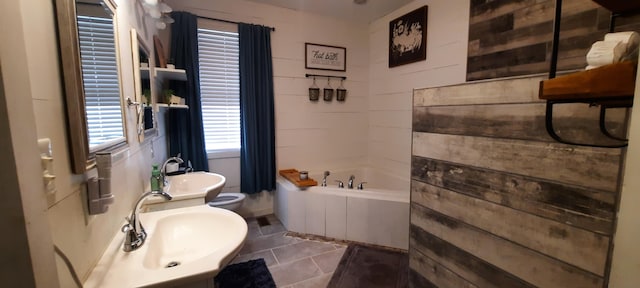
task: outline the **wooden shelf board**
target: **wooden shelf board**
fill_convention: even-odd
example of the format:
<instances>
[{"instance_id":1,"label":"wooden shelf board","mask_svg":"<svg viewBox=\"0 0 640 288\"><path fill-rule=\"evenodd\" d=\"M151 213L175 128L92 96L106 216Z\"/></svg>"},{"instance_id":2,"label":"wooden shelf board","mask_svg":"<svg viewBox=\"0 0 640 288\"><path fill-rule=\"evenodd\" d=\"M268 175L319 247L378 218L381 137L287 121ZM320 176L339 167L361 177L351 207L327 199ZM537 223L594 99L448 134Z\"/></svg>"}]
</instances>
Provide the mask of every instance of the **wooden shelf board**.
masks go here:
<instances>
[{"instance_id":1,"label":"wooden shelf board","mask_svg":"<svg viewBox=\"0 0 640 288\"><path fill-rule=\"evenodd\" d=\"M634 0L591 0L601 6L612 12L618 13L622 13L635 11L640 9L640 1Z\"/></svg>"},{"instance_id":2,"label":"wooden shelf board","mask_svg":"<svg viewBox=\"0 0 640 288\"><path fill-rule=\"evenodd\" d=\"M176 69L160 68L156 68L154 69L156 77L158 77L159 81L166 80L172 80L185 81L187 80L186 71L183 69Z\"/></svg>"},{"instance_id":3,"label":"wooden shelf board","mask_svg":"<svg viewBox=\"0 0 640 288\"><path fill-rule=\"evenodd\" d=\"M188 105L172 104L161 103L157 103L156 106L160 108L180 109L189 109L189 107Z\"/></svg>"},{"instance_id":4,"label":"wooden shelf board","mask_svg":"<svg viewBox=\"0 0 640 288\"><path fill-rule=\"evenodd\" d=\"M295 169L285 169L279 171L279 174L291 182L298 187L304 188L302 187L318 186L317 181L311 178L304 180L300 180L299 177L299 171Z\"/></svg>"},{"instance_id":5,"label":"wooden shelf board","mask_svg":"<svg viewBox=\"0 0 640 288\"><path fill-rule=\"evenodd\" d=\"M591 101L595 102L604 101L608 99L626 97L633 97L635 88L636 70L637 63L633 62L623 62L607 65L589 70L574 73L552 79L541 81L540 86L539 98L546 100L576 100L576 102L582 102L579 100Z\"/></svg>"}]
</instances>

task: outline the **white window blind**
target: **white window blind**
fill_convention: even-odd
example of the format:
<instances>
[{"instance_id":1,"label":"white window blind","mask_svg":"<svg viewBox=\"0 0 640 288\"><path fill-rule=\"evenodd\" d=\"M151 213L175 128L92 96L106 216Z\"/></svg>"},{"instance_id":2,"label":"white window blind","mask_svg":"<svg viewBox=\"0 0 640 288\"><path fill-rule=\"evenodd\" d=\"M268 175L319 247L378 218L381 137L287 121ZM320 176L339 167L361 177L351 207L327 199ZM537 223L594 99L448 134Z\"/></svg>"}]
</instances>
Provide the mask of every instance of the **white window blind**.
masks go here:
<instances>
[{"instance_id":1,"label":"white window blind","mask_svg":"<svg viewBox=\"0 0 640 288\"><path fill-rule=\"evenodd\" d=\"M86 16L78 16L77 18L84 90L89 142L90 150L94 151L117 142L124 140L119 84L113 23L111 18L106 18Z\"/></svg>"},{"instance_id":2,"label":"white window blind","mask_svg":"<svg viewBox=\"0 0 640 288\"><path fill-rule=\"evenodd\" d=\"M210 152L240 149L240 114L239 91L239 42L238 33L203 29L198 29L198 34L201 100L206 149Z\"/></svg>"}]
</instances>

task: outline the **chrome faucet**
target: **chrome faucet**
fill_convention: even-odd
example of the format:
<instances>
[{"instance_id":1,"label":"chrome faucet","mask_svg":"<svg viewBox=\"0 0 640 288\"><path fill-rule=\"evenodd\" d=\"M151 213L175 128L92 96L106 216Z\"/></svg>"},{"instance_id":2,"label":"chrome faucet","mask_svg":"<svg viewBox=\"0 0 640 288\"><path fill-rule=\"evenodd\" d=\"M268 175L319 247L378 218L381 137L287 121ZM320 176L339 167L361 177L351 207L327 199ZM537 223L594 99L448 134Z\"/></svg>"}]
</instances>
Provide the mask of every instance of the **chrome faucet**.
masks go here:
<instances>
[{"instance_id":1,"label":"chrome faucet","mask_svg":"<svg viewBox=\"0 0 640 288\"><path fill-rule=\"evenodd\" d=\"M184 163L183 159L180 158L180 152L177 156L173 157L171 157L164 162L160 170L161 175L164 187L168 186L169 183L168 182L166 170L166 166L171 162L175 162L179 164L180 164Z\"/></svg>"},{"instance_id":2,"label":"chrome faucet","mask_svg":"<svg viewBox=\"0 0 640 288\"><path fill-rule=\"evenodd\" d=\"M357 187L358 190L363 190L364 188L364 184L368 183L366 182L361 182Z\"/></svg>"},{"instance_id":3,"label":"chrome faucet","mask_svg":"<svg viewBox=\"0 0 640 288\"><path fill-rule=\"evenodd\" d=\"M125 233L125 238L123 250L126 252L134 251L143 245L147 235L139 219L138 215L140 207L141 202L146 198L150 196L162 196L167 200L171 200L172 196L166 192L158 191L151 191L142 194L134 206L130 216L126 218L127 222L121 229L122 232Z\"/></svg>"},{"instance_id":4,"label":"chrome faucet","mask_svg":"<svg viewBox=\"0 0 640 288\"><path fill-rule=\"evenodd\" d=\"M348 189L353 189L354 185L353 187L353 182L355 178L354 174L353 176L352 174L349 178L348 183Z\"/></svg>"},{"instance_id":5,"label":"chrome faucet","mask_svg":"<svg viewBox=\"0 0 640 288\"><path fill-rule=\"evenodd\" d=\"M331 175L330 174L330 171L326 171L325 170L324 175L321 186L324 187L328 186L327 185L327 181L326 183L327 176Z\"/></svg>"},{"instance_id":6,"label":"chrome faucet","mask_svg":"<svg viewBox=\"0 0 640 288\"><path fill-rule=\"evenodd\" d=\"M338 183L338 188L344 188L344 184L343 182L339 180L336 180L334 181Z\"/></svg>"}]
</instances>

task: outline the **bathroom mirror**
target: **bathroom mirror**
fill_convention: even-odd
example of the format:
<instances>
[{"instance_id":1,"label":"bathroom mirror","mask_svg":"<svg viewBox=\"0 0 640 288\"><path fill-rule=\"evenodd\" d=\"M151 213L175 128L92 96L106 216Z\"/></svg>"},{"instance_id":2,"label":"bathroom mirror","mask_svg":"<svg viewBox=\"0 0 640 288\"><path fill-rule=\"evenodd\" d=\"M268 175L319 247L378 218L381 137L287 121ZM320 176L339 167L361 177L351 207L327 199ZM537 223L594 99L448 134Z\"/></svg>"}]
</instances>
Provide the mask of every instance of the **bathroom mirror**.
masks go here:
<instances>
[{"instance_id":1,"label":"bathroom mirror","mask_svg":"<svg viewBox=\"0 0 640 288\"><path fill-rule=\"evenodd\" d=\"M79 174L83 173L95 164L95 153L101 151L115 148L126 145L121 87L116 13L116 4L111 0L55 0L58 26L58 38L63 76L71 159L72 172Z\"/></svg>"},{"instance_id":2,"label":"bathroom mirror","mask_svg":"<svg viewBox=\"0 0 640 288\"><path fill-rule=\"evenodd\" d=\"M154 73L154 66L151 57L151 51L145 43L141 36L137 33L136 29L131 29L132 56L133 63L135 86L135 102L140 103L136 108L137 114L137 132L140 143L157 135L156 120L154 116L153 109L154 97L151 78Z\"/></svg>"}]
</instances>

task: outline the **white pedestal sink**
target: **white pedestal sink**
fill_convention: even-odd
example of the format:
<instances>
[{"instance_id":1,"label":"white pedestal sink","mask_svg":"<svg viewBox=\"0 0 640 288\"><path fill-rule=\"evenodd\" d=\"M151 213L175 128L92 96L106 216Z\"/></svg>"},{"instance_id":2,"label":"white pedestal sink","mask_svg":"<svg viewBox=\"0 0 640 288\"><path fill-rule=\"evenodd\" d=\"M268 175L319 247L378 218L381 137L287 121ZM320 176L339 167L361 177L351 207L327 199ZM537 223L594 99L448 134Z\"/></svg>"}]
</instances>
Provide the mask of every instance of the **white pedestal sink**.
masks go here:
<instances>
[{"instance_id":1,"label":"white pedestal sink","mask_svg":"<svg viewBox=\"0 0 640 288\"><path fill-rule=\"evenodd\" d=\"M229 210L200 205L196 206L140 214L140 219L147 233L146 243L136 250L129 252L122 251L124 234L118 233L105 252L85 283L83 287L149 287L153 286L172 287L211 279L232 260L242 247L247 236L247 225L243 218Z\"/></svg>"},{"instance_id":2,"label":"white pedestal sink","mask_svg":"<svg viewBox=\"0 0 640 288\"><path fill-rule=\"evenodd\" d=\"M222 190L226 182L226 178L222 175L214 173L204 172L194 172L173 176L169 176L168 179L169 184L165 189L166 192L172 195L173 199L168 202L156 197L148 198L143 202L144 207L142 211L157 211L169 209L187 207L204 204L215 198Z\"/></svg>"}]
</instances>

